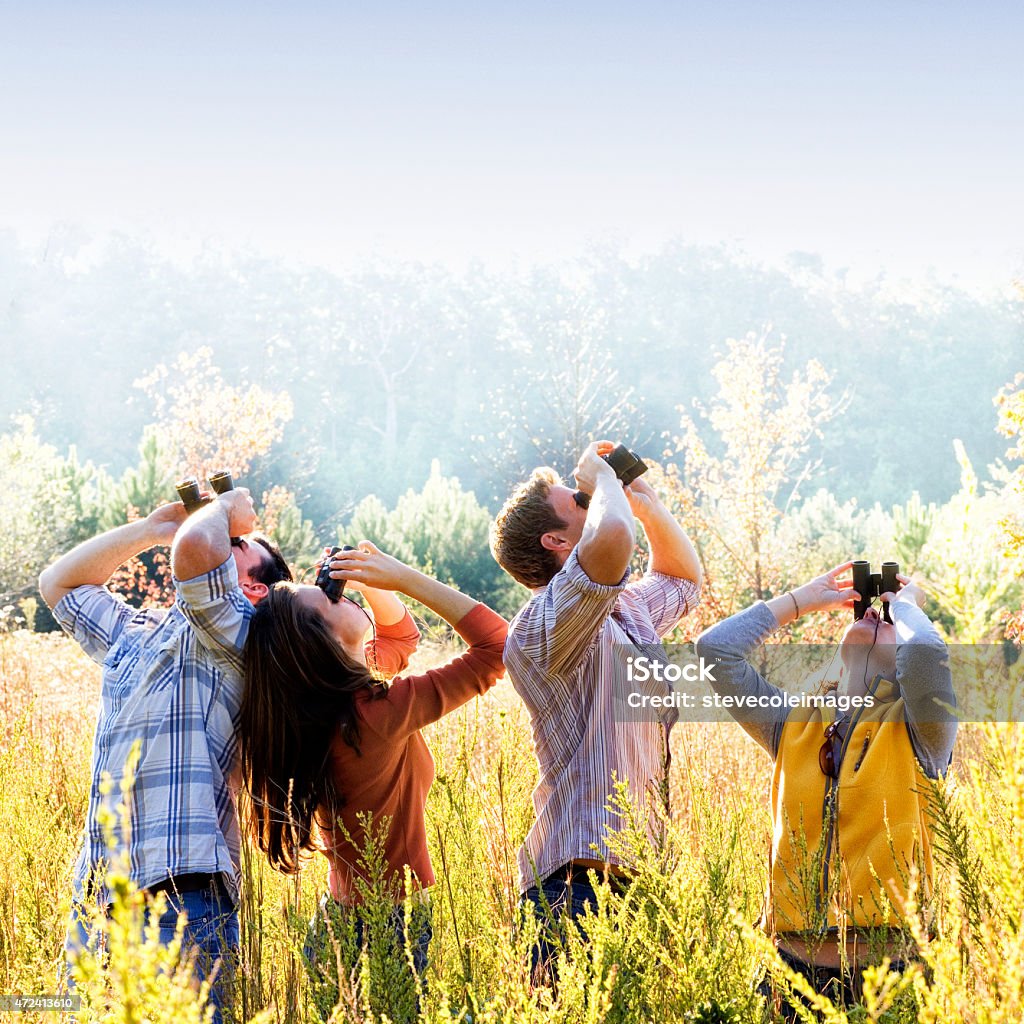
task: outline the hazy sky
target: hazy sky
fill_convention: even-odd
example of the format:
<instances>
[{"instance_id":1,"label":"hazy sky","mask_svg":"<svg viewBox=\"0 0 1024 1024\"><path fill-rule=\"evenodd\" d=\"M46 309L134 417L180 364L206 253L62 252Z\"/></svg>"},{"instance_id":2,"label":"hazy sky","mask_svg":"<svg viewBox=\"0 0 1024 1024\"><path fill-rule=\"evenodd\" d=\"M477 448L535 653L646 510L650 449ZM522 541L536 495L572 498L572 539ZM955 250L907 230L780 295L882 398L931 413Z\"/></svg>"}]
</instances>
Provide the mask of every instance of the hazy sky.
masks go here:
<instances>
[{"instance_id":1,"label":"hazy sky","mask_svg":"<svg viewBox=\"0 0 1024 1024\"><path fill-rule=\"evenodd\" d=\"M831 264L919 273L929 265L967 281L1005 281L1024 272L1024 4L975 2L747 3L400 4L284 3L32 3L0 3L0 224L36 240L55 222L146 231L172 248L208 238L337 266L371 250L425 259L549 257L610 235L643 248L675 235L701 242L733 241L760 258L774 258L791 250L821 251Z\"/></svg>"}]
</instances>

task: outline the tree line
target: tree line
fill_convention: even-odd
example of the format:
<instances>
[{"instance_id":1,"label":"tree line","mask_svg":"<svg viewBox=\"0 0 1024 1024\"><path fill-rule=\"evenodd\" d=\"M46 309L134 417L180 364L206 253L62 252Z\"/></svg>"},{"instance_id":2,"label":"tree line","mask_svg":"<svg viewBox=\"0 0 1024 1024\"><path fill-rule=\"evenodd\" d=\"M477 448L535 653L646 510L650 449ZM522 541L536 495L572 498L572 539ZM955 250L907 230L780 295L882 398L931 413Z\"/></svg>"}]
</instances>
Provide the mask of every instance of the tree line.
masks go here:
<instances>
[{"instance_id":1,"label":"tree line","mask_svg":"<svg viewBox=\"0 0 1024 1024\"><path fill-rule=\"evenodd\" d=\"M926 500L918 491L905 491L897 501L846 499L821 483L827 438L848 413L849 404L824 366L814 358L790 372L783 346L752 336L730 340L709 375L716 387L709 400L677 415L676 428L650 446L651 480L692 534L704 564L706 584L700 611L685 622L691 634L757 599L765 599L847 558L891 559L931 580L932 617L958 642L986 642L1020 635L1024 564L1024 452L1024 374L1008 382L992 397L999 430L991 430L1009 461L979 470L962 442L955 440L947 457L958 473L957 487L945 501ZM304 480L288 475L287 438L301 401L284 389L228 380L207 348L154 367L137 385L153 418L143 429L133 463L119 473L43 439L37 422L24 414L0 440L0 610L7 625L51 629L53 622L34 592L37 574L55 555L87 537L173 498L175 481L185 472L205 477L223 467L254 492L264 528L298 569L311 569L324 545L370 539L401 558L512 615L527 594L498 568L488 550L488 530L498 504L484 501L434 457L408 469L406 489L394 498L370 488L344 511L314 520L300 491ZM144 553L119 571L112 585L137 605L172 600L166 551ZM619 437L612 423L594 425L583 417L580 439L603 431ZM828 640L840 624L825 622L811 639ZM635 567L643 565L645 542L640 534Z\"/></svg>"},{"instance_id":2,"label":"tree line","mask_svg":"<svg viewBox=\"0 0 1024 1024\"><path fill-rule=\"evenodd\" d=\"M435 458L484 504L495 504L528 467L545 461L568 470L586 437L604 431L659 456L695 402L709 403L720 385L711 373L732 339L761 338L782 352L780 371L786 376L816 358L831 381L830 400L843 409L821 436L818 465L809 481L861 506L892 503L915 491L926 501L945 501L959 486L952 441L960 439L973 462L984 467L1002 455L991 397L1019 370L1024 344L1024 298L1019 292L984 298L931 281L905 289L883 276L855 286L844 271L827 271L815 255L794 254L784 269L761 266L734 249L676 243L634 258L611 246L594 248L569 262L501 270L473 266L461 272L411 263L366 263L345 272L298 266L242 253L207 250L186 266L171 262L139 240L120 236L100 245L68 228L54 233L42 252L28 252L0 234L1 344L7 386L0 391L0 430L7 430L16 414L31 414L41 436L63 450L73 443L83 455L117 475L135 462L137 439L156 416L161 389L141 387L159 364L167 367L205 347L226 379L286 393L294 406L265 474L288 482L315 524L342 521L369 492L391 505Z\"/></svg>"}]
</instances>

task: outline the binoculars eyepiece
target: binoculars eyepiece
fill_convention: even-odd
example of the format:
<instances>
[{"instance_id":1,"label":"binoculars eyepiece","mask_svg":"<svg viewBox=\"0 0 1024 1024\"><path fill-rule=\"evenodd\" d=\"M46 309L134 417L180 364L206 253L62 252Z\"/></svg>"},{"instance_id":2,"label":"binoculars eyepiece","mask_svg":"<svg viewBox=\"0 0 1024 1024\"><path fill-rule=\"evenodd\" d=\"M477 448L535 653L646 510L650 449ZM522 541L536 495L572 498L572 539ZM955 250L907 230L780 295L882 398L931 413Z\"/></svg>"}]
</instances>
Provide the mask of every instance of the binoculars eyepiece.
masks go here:
<instances>
[{"instance_id":1,"label":"binoculars eyepiece","mask_svg":"<svg viewBox=\"0 0 1024 1024\"><path fill-rule=\"evenodd\" d=\"M616 476L624 487L628 485L648 470L648 467L638 455L620 443L610 452L602 457L612 468ZM573 496L578 506L585 509L589 507L591 496L577 489Z\"/></svg>"},{"instance_id":2,"label":"binoculars eyepiece","mask_svg":"<svg viewBox=\"0 0 1024 1024\"><path fill-rule=\"evenodd\" d=\"M175 486L180 500L184 503L187 513L191 514L212 501L211 497L203 497L198 479L194 477L188 477L179 481ZM234 489L233 479L231 473L226 470L213 474L209 479L210 488L217 494L222 494Z\"/></svg>"},{"instance_id":3,"label":"binoculars eyepiece","mask_svg":"<svg viewBox=\"0 0 1024 1024\"><path fill-rule=\"evenodd\" d=\"M321 562L314 584L323 591L332 603L337 603L343 595L346 580L330 578L330 563L332 556L340 551L355 550L349 545L333 546L330 551Z\"/></svg>"},{"instance_id":4,"label":"binoculars eyepiece","mask_svg":"<svg viewBox=\"0 0 1024 1024\"><path fill-rule=\"evenodd\" d=\"M853 587L861 597L854 605L854 621L861 620L875 598L884 593L895 593L903 586L897 578L899 571L899 564L894 561L882 562L881 573L873 573L868 561L857 560L852 563ZM883 603L883 620L892 624L888 603Z\"/></svg>"}]
</instances>

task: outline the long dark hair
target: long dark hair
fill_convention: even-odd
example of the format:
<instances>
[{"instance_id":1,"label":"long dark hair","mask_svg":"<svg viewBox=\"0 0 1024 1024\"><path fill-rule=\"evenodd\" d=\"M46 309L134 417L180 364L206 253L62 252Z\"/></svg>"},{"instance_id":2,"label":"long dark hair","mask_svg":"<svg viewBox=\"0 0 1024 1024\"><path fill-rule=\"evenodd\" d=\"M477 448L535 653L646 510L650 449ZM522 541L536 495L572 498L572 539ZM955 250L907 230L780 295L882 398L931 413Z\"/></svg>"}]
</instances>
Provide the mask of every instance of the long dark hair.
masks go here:
<instances>
[{"instance_id":1,"label":"long dark hair","mask_svg":"<svg viewBox=\"0 0 1024 1024\"><path fill-rule=\"evenodd\" d=\"M344 797L334 786L328 763L331 742L338 735L358 751L359 724L354 695L376 685L366 667L347 654L320 615L298 601L294 583L277 583L257 606L249 625L244 655L244 688L240 719L240 751L243 782L251 800L246 823L254 841L276 869L291 874L299 869L302 851L317 849L313 824L318 808L339 809Z\"/></svg>"}]
</instances>

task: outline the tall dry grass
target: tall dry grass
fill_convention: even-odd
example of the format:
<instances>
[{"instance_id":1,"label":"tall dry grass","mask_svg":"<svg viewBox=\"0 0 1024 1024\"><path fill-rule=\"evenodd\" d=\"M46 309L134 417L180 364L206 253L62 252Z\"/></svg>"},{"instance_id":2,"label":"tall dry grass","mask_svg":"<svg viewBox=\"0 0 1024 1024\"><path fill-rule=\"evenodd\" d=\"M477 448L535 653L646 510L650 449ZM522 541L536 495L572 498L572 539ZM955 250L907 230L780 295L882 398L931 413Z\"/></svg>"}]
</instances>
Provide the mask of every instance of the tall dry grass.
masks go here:
<instances>
[{"instance_id":1,"label":"tall dry grass","mask_svg":"<svg viewBox=\"0 0 1024 1024\"><path fill-rule=\"evenodd\" d=\"M646 842L644 825L624 817L617 841L636 866L636 882L622 899L602 889L586 943L571 933L561 959L558 990L531 987L526 964L536 929L519 915L515 854L533 816L529 797L536 778L527 718L510 687L504 685L429 730L438 773L428 806L428 834L439 881L432 894L434 939L419 1019L434 1022L566 1022L760 1021L773 1019L755 990L766 968L782 987L797 985L753 926L761 908L769 851L768 760L734 725L688 725L674 730L670 814L657 849ZM954 785L939 795L939 875L932 927L918 926L919 961L899 976L880 970L869 976L862 1005L845 1013L822 1003L817 1012L823 1020L1006 1024L1024 1019L1024 742L1018 727L974 726L961 729ZM18 632L0 638L0 822L0 992L42 993L54 991L69 904L71 868L84 816L98 671L70 641ZM283 878L246 850L242 952L236 1003L238 1020L291 1023L317 1019L300 952L327 873L319 857L296 879ZM139 901L127 890L112 927L119 937L108 965L90 964L83 981L89 1004L79 1020L202 1020L205 1011L183 972L145 936ZM385 1004L395 1020L415 1015L413 1006L385 998L373 981L395 966L374 964L371 954L361 969L341 973L336 1021L379 1021ZM439 649L422 657L448 657Z\"/></svg>"}]
</instances>

